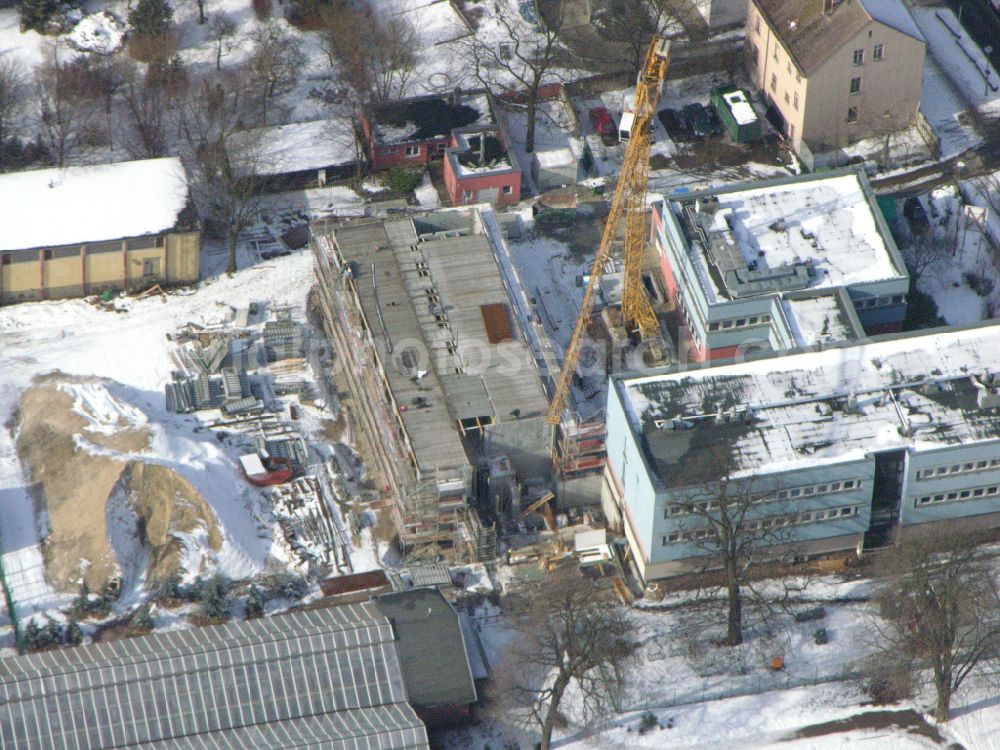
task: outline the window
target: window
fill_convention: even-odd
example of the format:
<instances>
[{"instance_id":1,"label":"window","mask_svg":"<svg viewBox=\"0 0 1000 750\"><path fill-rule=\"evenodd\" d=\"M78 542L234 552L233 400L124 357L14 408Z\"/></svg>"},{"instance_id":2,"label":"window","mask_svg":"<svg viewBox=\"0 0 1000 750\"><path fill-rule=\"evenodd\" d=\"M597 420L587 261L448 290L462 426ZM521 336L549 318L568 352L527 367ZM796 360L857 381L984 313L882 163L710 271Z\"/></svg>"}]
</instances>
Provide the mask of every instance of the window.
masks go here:
<instances>
[{"instance_id":1,"label":"window","mask_svg":"<svg viewBox=\"0 0 1000 750\"><path fill-rule=\"evenodd\" d=\"M164 247L165 239L163 236L145 236L145 237L129 239L127 243L128 250L134 250L158 248Z\"/></svg>"},{"instance_id":2,"label":"window","mask_svg":"<svg viewBox=\"0 0 1000 750\"><path fill-rule=\"evenodd\" d=\"M512 185L504 185L502 188L502 192L504 195L508 195L512 194Z\"/></svg>"},{"instance_id":3,"label":"window","mask_svg":"<svg viewBox=\"0 0 1000 750\"><path fill-rule=\"evenodd\" d=\"M855 77L851 79L850 86L850 94L857 94L861 92L861 77Z\"/></svg>"},{"instance_id":4,"label":"window","mask_svg":"<svg viewBox=\"0 0 1000 750\"><path fill-rule=\"evenodd\" d=\"M796 82L799 83L801 82L801 75L796 70Z\"/></svg>"},{"instance_id":5,"label":"window","mask_svg":"<svg viewBox=\"0 0 1000 750\"><path fill-rule=\"evenodd\" d=\"M779 59L779 53L777 44L775 44L773 51L773 58L776 63Z\"/></svg>"},{"instance_id":6,"label":"window","mask_svg":"<svg viewBox=\"0 0 1000 750\"><path fill-rule=\"evenodd\" d=\"M161 262L161 258L147 258L143 260L143 275L146 277L157 276L160 274Z\"/></svg>"},{"instance_id":7,"label":"window","mask_svg":"<svg viewBox=\"0 0 1000 750\"><path fill-rule=\"evenodd\" d=\"M772 91L776 91L776 87L777 81L776 74L772 74L771 82L770 83L770 87Z\"/></svg>"},{"instance_id":8,"label":"window","mask_svg":"<svg viewBox=\"0 0 1000 750\"><path fill-rule=\"evenodd\" d=\"M717 322L713 322L709 324L709 331L715 331L719 330L720 324Z\"/></svg>"},{"instance_id":9,"label":"window","mask_svg":"<svg viewBox=\"0 0 1000 750\"><path fill-rule=\"evenodd\" d=\"M759 61L759 50L755 42L751 42L752 57L755 64Z\"/></svg>"},{"instance_id":10,"label":"window","mask_svg":"<svg viewBox=\"0 0 1000 750\"><path fill-rule=\"evenodd\" d=\"M800 109L799 108L799 96L797 92L795 92L793 96L793 105L796 110Z\"/></svg>"},{"instance_id":11,"label":"window","mask_svg":"<svg viewBox=\"0 0 1000 750\"><path fill-rule=\"evenodd\" d=\"M882 44L876 44L873 49L873 59L877 61L883 59L883 53L884 49Z\"/></svg>"},{"instance_id":12,"label":"window","mask_svg":"<svg viewBox=\"0 0 1000 750\"><path fill-rule=\"evenodd\" d=\"M853 65L862 65L864 61L864 49L860 49L853 52Z\"/></svg>"},{"instance_id":13,"label":"window","mask_svg":"<svg viewBox=\"0 0 1000 750\"><path fill-rule=\"evenodd\" d=\"M438 144L437 149L438 154L443 154L447 148L447 144L443 143L439 143L441 144Z\"/></svg>"},{"instance_id":14,"label":"window","mask_svg":"<svg viewBox=\"0 0 1000 750\"><path fill-rule=\"evenodd\" d=\"M786 91L784 94L784 100L786 104L790 104L790 97L788 92Z\"/></svg>"},{"instance_id":15,"label":"window","mask_svg":"<svg viewBox=\"0 0 1000 750\"><path fill-rule=\"evenodd\" d=\"M786 70L788 75L791 76L792 71L792 67L790 61L789 61L786 66Z\"/></svg>"},{"instance_id":16,"label":"window","mask_svg":"<svg viewBox=\"0 0 1000 750\"><path fill-rule=\"evenodd\" d=\"M795 136L795 127L793 124L789 124L789 138L794 140Z\"/></svg>"},{"instance_id":17,"label":"window","mask_svg":"<svg viewBox=\"0 0 1000 750\"><path fill-rule=\"evenodd\" d=\"M849 123L856 123L858 120L858 108L856 106L848 108L847 121Z\"/></svg>"},{"instance_id":18,"label":"window","mask_svg":"<svg viewBox=\"0 0 1000 750\"><path fill-rule=\"evenodd\" d=\"M420 154L420 146L405 146L405 156L416 156Z\"/></svg>"},{"instance_id":19,"label":"window","mask_svg":"<svg viewBox=\"0 0 1000 750\"><path fill-rule=\"evenodd\" d=\"M758 35L759 34L761 33L761 20L759 16L758 16L755 21L755 31Z\"/></svg>"}]
</instances>

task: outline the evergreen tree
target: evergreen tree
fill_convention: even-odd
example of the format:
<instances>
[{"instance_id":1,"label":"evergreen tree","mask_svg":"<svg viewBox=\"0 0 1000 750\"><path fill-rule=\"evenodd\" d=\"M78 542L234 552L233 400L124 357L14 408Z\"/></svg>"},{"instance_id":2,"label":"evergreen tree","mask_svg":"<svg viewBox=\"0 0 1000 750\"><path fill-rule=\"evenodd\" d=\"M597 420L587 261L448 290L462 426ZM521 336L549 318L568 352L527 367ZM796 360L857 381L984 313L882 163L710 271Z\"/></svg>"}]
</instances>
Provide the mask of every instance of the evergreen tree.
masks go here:
<instances>
[{"instance_id":1,"label":"evergreen tree","mask_svg":"<svg viewBox=\"0 0 1000 750\"><path fill-rule=\"evenodd\" d=\"M216 576L204 582L201 588L201 613L205 619L214 621L225 620L229 619L229 601L226 596L226 590L225 583L220 576Z\"/></svg>"},{"instance_id":2,"label":"evergreen tree","mask_svg":"<svg viewBox=\"0 0 1000 750\"><path fill-rule=\"evenodd\" d=\"M246 603L246 619L254 619L263 616L264 612L264 598L262 593L256 585L251 585L248 591Z\"/></svg>"},{"instance_id":3,"label":"evergreen tree","mask_svg":"<svg viewBox=\"0 0 1000 750\"><path fill-rule=\"evenodd\" d=\"M89 586L85 579L81 583L79 593L70 610L72 616L77 617L88 613L91 607Z\"/></svg>"},{"instance_id":4,"label":"evergreen tree","mask_svg":"<svg viewBox=\"0 0 1000 750\"><path fill-rule=\"evenodd\" d=\"M20 25L21 31L33 30L42 31L57 7L54 0L22 0L19 7L20 17Z\"/></svg>"},{"instance_id":5,"label":"evergreen tree","mask_svg":"<svg viewBox=\"0 0 1000 750\"><path fill-rule=\"evenodd\" d=\"M36 620L31 618L24 630L23 635L24 643L28 650L36 650L39 646L41 629Z\"/></svg>"},{"instance_id":6,"label":"evergreen tree","mask_svg":"<svg viewBox=\"0 0 1000 750\"><path fill-rule=\"evenodd\" d=\"M128 21L133 33L140 36L151 37L159 37L166 36L171 31L173 18L173 11L167 0L140 0L136 6L129 15Z\"/></svg>"},{"instance_id":7,"label":"evergreen tree","mask_svg":"<svg viewBox=\"0 0 1000 750\"><path fill-rule=\"evenodd\" d=\"M58 645L63 641L64 630L61 624L54 619L50 619L42 633L45 646Z\"/></svg>"},{"instance_id":8,"label":"evergreen tree","mask_svg":"<svg viewBox=\"0 0 1000 750\"><path fill-rule=\"evenodd\" d=\"M81 644L83 639L83 632L79 625L75 619L69 619L66 629L65 636L67 644L76 646Z\"/></svg>"},{"instance_id":9,"label":"evergreen tree","mask_svg":"<svg viewBox=\"0 0 1000 750\"><path fill-rule=\"evenodd\" d=\"M133 629L145 631L153 629L154 625L148 605L143 605L134 611L130 619L130 623Z\"/></svg>"}]
</instances>

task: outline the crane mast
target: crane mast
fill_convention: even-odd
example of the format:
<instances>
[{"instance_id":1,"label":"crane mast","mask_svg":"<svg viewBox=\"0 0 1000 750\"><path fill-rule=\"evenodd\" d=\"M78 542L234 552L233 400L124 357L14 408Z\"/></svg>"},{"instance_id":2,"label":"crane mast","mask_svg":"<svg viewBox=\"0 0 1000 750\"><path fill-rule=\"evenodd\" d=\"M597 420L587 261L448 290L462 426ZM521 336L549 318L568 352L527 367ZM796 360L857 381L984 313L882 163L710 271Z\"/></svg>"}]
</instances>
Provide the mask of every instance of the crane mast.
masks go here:
<instances>
[{"instance_id":1,"label":"crane mast","mask_svg":"<svg viewBox=\"0 0 1000 750\"><path fill-rule=\"evenodd\" d=\"M634 119L630 138L602 237L584 294L581 310L565 355L561 372L547 415L548 424L559 425L567 405L584 338L594 305L596 292L623 217L625 221L624 246L624 270L622 312L626 327L645 338L657 335L659 331L657 318L642 284L641 268L646 239L646 197L653 122L669 63L669 42L654 35L637 82L633 108Z\"/></svg>"}]
</instances>

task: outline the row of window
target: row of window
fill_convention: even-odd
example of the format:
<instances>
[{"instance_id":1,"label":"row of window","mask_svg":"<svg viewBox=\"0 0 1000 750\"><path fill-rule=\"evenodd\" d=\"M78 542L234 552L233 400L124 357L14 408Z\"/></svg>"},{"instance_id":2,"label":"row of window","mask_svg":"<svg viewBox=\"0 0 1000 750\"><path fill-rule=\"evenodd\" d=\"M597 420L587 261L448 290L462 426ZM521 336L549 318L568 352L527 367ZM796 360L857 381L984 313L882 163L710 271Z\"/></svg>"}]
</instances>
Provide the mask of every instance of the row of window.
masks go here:
<instances>
[{"instance_id":1,"label":"row of window","mask_svg":"<svg viewBox=\"0 0 1000 750\"><path fill-rule=\"evenodd\" d=\"M419 156L421 152L421 145L408 145L403 148L403 152L406 157L410 157ZM439 154L443 154L447 147L447 143L439 143L436 147L432 144L428 146L429 152L435 152ZM399 153L399 147L392 146L384 149L385 155L395 155Z\"/></svg>"},{"instance_id":2,"label":"row of window","mask_svg":"<svg viewBox=\"0 0 1000 750\"><path fill-rule=\"evenodd\" d=\"M81 256L81 246L76 245L44 249L40 251L36 249L11 251L0 253L0 263L6 265L14 263L33 262L39 262L39 251L43 260L55 260ZM158 248L163 248L165 240L164 236L149 236L126 240L128 251ZM86 251L88 255L94 255L113 252L120 253L122 249L122 244L120 240L86 244Z\"/></svg>"},{"instance_id":3,"label":"row of window","mask_svg":"<svg viewBox=\"0 0 1000 750\"><path fill-rule=\"evenodd\" d=\"M758 495L753 498L754 502L768 502L776 499L780 501L856 490L861 487L861 479L848 479L783 489L779 490L775 493L771 492ZM705 501L688 504L669 504L664 509L664 518L686 514L692 510L702 513L718 508L718 501Z\"/></svg>"},{"instance_id":4,"label":"row of window","mask_svg":"<svg viewBox=\"0 0 1000 750\"><path fill-rule=\"evenodd\" d=\"M856 309L866 309L903 304L905 300L905 295L901 294L897 295L873 297L852 300Z\"/></svg>"},{"instance_id":5,"label":"row of window","mask_svg":"<svg viewBox=\"0 0 1000 750\"><path fill-rule=\"evenodd\" d=\"M916 507L938 503L995 497L1000 496L1000 486L994 485L965 489L930 495L916 497L914 503Z\"/></svg>"},{"instance_id":6,"label":"row of window","mask_svg":"<svg viewBox=\"0 0 1000 750\"><path fill-rule=\"evenodd\" d=\"M771 320L770 314L765 313L763 314L727 320L713 322L709 324L709 331L728 330L738 328L743 328L769 324Z\"/></svg>"},{"instance_id":7,"label":"row of window","mask_svg":"<svg viewBox=\"0 0 1000 750\"><path fill-rule=\"evenodd\" d=\"M942 465L924 468L916 471L916 479L920 480L949 475L974 472L1000 468L1000 458L983 459L972 462L966 462L958 464Z\"/></svg>"},{"instance_id":8,"label":"row of window","mask_svg":"<svg viewBox=\"0 0 1000 750\"><path fill-rule=\"evenodd\" d=\"M741 525L742 529L749 531L777 529L856 516L860 513L860 505L852 505L787 515L770 517L748 521ZM662 545L683 542L702 541L711 537L714 532L709 528L700 528L686 531L674 531L662 536Z\"/></svg>"},{"instance_id":9,"label":"row of window","mask_svg":"<svg viewBox=\"0 0 1000 750\"><path fill-rule=\"evenodd\" d=\"M865 52L864 48L853 51L853 64L857 66L864 64ZM881 44L876 44L873 48L873 60L878 61L884 59L884 46Z\"/></svg>"}]
</instances>

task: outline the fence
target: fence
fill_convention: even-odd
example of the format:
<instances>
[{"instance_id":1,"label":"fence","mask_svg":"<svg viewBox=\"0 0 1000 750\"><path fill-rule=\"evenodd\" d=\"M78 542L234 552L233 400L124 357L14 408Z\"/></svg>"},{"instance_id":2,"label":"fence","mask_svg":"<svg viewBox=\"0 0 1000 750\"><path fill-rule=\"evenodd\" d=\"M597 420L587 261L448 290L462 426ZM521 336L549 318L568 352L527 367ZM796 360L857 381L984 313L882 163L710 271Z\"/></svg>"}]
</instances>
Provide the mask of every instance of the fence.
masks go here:
<instances>
[{"instance_id":1,"label":"fence","mask_svg":"<svg viewBox=\"0 0 1000 750\"><path fill-rule=\"evenodd\" d=\"M0 586L2 588L6 605L14 632L15 640L19 654L24 655L25 649L19 618L17 614L16 605L7 580L6 573L3 561L3 549L0 545Z\"/></svg>"}]
</instances>

